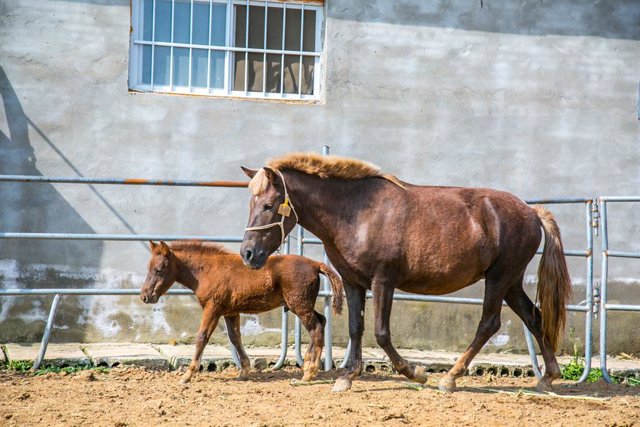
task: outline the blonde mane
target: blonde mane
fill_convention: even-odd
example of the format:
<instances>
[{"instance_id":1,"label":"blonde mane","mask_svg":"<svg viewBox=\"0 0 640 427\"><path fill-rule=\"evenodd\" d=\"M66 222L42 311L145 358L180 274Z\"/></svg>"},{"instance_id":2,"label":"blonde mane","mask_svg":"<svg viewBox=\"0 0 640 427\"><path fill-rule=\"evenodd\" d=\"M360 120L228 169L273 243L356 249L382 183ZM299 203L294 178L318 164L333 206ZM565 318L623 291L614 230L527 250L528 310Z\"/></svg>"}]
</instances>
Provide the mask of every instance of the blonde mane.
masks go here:
<instances>
[{"instance_id":1,"label":"blonde mane","mask_svg":"<svg viewBox=\"0 0 640 427\"><path fill-rule=\"evenodd\" d=\"M170 248L175 251L194 252L198 252L206 254L235 254L235 252L220 244L212 242L207 242L195 240L179 240L168 243Z\"/></svg>"},{"instance_id":2,"label":"blonde mane","mask_svg":"<svg viewBox=\"0 0 640 427\"><path fill-rule=\"evenodd\" d=\"M379 166L362 160L333 156L321 155L314 153L292 153L280 158L270 160L267 164L269 168L277 170L284 170L288 169L295 170L310 175L314 175L323 179L332 178L347 180L353 180L374 177L378 177L386 179L404 189L404 187L395 176L382 174ZM252 179L249 184L250 189L254 195L262 194L266 189L268 185L268 180L262 167Z\"/></svg>"}]
</instances>

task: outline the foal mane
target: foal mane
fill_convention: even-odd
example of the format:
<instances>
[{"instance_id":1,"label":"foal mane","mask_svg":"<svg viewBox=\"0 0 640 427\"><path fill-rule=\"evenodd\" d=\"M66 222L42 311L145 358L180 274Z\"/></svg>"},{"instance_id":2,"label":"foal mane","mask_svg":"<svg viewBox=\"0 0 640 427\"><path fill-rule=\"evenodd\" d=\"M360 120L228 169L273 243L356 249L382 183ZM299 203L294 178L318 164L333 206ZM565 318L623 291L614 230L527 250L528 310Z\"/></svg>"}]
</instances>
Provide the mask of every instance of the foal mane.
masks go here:
<instances>
[{"instance_id":1,"label":"foal mane","mask_svg":"<svg viewBox=\"0 0 640 427\"><path fill-rule=\"evenodd\" d=\"M369 162L357 159L347 158L329 155L321 155L314 153L291 153L282 157L270 160L267 165L270 169L281 170L289 169L298 171L310 175L315 175L322 179L333 178L345 180L354 180L373 177L383 178L404 189L405 188L402 184L395 176L381 173L379 166ZM254 195L258 195L265 191L268 184L268 180L262 167L249 183L249 187Z\"/></svg>"},{"instance_id":2,"label":"foal mane","mask_svg":"<svg viewBox=\"0 0 640 427\"><path fill-rule=\"evenodd\" d=\"M192 240L178 240L170 243L170 248L174 251L191 252L191 253L195 252L201 254L234 254L236 253L222 245L217 243Z\"/></svg>"}]
</instances>

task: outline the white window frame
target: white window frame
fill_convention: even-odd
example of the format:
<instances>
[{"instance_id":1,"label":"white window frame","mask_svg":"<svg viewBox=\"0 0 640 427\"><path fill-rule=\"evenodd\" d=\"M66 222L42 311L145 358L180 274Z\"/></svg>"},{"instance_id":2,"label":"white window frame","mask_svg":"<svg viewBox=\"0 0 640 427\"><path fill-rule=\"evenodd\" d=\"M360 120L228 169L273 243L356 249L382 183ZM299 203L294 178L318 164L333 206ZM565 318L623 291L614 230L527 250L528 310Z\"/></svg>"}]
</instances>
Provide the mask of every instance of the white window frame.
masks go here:
<instances>
[{"instance_id":1,"label":"white window frame","mask_svg":"<svg viewBox=\"0 0 640 427\"><path fill-rule=\"evenodd\" d=\"M225 46L209 45L198 45L190 43L162 42L155 41L155 15L152 19L152 41L142 40L144 0L132 0L129 72L129 89L133 91L196 95L266 99L314 101L320 100L322 68L322 41L324 17L323 3L310 2L239 0L191 0L191 22L188 40L192 40L194 3L209 3L209 10L211 15L215 3L227 5L226 12ZM263 92L251 92L247 90L248 61L245 60L245 91L233 91L234 55L242 54L247 58L249 53L262 53L265 60L267 54L281 54L280 93L266 92L266 66L263 66ZM304 28L304 9L311 9L315 10L315 52L302 51L302 45L298 51L284 50L286 21L286 9L301 9L301 45ZM299 56L301 64L303 56L314 57L313 94L301 94L302 66L299 67L298 94L284 93L284 55ZM266 9L275 7L284 8L282 46L280 50L266 49L267 14ZM263 48L248 48L249 6L265 7L265 32ZM169 70L169 86L154 84L154 50L156 46L171 47ZM189 87L177 86L173 85L174 48L189 48ZM191 86L192 63L192 49L208 50L207 75L207 88ZM211 55L212 50L225 51L224 84L222 89L210 87ZM236 5L247 7L245 37L247 45L243 47L234 47ZM143 46L151 46L151 84L142 83ZM209 25L209 40L211 40L212 18L210 14ZM173 16L176 0L171 0ZM172 17L171 39L173 40L173 30L174 20ZM153 10L155 14L157 0L153 0Z\"/></svg>"}]
</instances>

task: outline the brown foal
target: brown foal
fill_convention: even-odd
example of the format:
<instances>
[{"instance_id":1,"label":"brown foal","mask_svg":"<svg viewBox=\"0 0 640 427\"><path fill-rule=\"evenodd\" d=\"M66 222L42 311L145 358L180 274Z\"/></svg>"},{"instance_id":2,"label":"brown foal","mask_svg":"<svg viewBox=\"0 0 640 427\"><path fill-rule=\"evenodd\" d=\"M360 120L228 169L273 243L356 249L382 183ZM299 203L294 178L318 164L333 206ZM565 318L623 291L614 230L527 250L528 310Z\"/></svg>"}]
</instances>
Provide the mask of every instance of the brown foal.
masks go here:
<instances>
[{"instance_id":1,"label":"brown foal","mask_svg":"<svg viewBox=\"0 0 640 427\"><path fill-rule=\"evenodd\" d=\"M241 362L240 378L245 377L249 370L250 364L241 342L239 313L261 313L284 305L299 317L310 336L310 345L304 358L303 381L310 381L316 376L320 366L324 335L325 317L314 310L320 283L319 273L325 275L330 281L333 293L333 307L335 312L340 313L342 309L343 284L340 278L329 266L304 257L293 255L269 257L263 270L257 271L245 267L240 256L217 244L185 241L176 241L171 244L150 242L152 254L148 267L148 272L140 296L144 303L156 303L176 281L193 291L203 309L203 313L196 340L196 349L193 359L180 382L187 384L200 367L200 360L205 347L216 327L220 317L224 317L229 338L236 350Z\"/></svg>"}]
</instances>

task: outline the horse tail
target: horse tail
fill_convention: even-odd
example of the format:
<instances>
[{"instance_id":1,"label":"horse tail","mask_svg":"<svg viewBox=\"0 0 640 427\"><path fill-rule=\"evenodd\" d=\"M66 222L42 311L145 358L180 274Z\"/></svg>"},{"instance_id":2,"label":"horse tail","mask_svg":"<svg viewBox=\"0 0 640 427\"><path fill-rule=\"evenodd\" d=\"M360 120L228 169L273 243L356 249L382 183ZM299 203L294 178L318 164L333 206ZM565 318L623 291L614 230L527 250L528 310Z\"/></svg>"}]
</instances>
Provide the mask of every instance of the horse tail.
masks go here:
<instances>
[{"instance_id":1,"label":"horse tail","mask_svg":"<svg viewBox=\"0 0 640 427\"><path fill-rule=\"evenodd\" d=\"M323 263L319 263L319 269L320 273L326 276L330 282L332 289L333 296L332 301L333 309L335 313L339 314L342 312L343 304L343 299L344 289L342 280L335 270L329 266Z\"/></svg>"},{"instance_id":2,"label":"horse tail","mask_svg":"<svg viewBox=\"0 0 640 427\"><path fill-rule=\"evenodd\" d=\"M542 317L542 325L543 335L547 337L554 352L556 351L566 322L566 305L570 300L572 292L572 286L563 250L560 231L556 222L551 212L540 206L533 206L535 211L539 218L545 235L545 243L538 270L538 292Z\"/></svg>"}]
</instances>

